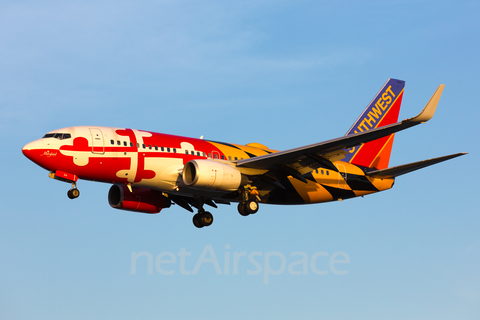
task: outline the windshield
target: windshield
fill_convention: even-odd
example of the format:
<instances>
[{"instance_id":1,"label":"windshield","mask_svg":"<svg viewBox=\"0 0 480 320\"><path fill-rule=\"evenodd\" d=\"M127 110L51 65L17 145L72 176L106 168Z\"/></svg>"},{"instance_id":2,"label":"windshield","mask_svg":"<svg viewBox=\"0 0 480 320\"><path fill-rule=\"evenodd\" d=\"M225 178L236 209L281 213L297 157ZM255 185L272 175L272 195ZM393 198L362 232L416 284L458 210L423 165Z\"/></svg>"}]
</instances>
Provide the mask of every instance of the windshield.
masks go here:
<instances>
[{"instance_id":1,"label":"windshield","mask_svg":"<svg viewBox=\"0 0 480 320\"><path fill-rule=\"evenodd\" d=\"M61 140L67 139L71 138L71 134L67 133L48 133L44 135L43 138L53 138Z\"/></svg>"}]
</instances>

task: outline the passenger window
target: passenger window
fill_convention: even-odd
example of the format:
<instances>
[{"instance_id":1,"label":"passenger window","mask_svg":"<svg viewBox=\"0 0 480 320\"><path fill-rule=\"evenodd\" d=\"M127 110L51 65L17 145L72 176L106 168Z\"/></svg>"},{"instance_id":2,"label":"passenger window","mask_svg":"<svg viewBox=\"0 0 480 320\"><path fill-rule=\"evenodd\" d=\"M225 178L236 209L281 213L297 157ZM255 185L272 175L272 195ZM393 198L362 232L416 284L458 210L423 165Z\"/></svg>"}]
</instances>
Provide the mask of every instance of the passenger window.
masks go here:
<instances>
[{"instance_id":1,"label":"passenger window","mask_svg":"<svg viewBox=\"0 0 480 320\"><path fill-rule=\"evenodd\" d=\"M208 158L211 158L211 153L208 153Z\"/></svg>"},{"instance_id":2,"label":"passenger window","mask_svg":"<svg viewBox=\"0 0 480 320\"><path fill-rule=\"evenodd\" d=\"M164 147L162 145L161 150L162 151L164 151Z\"/></svg>"},{"instance_id":3,"label":"passenger window","mask_svg":"<svg viewBox=\"0 0 480 320\"><path fill-rule=\"evenodd\" d=\"M318 175L318 169L315 169L315 171Z\"/></svg>"},{"instance_id":4,"label":"passenger window","mask_svg":"<svg viewBox=\"0 0 480 320\"><path fill-rule=\"evenodd\" d=\"M155 146L155 150L158 151L158 146Z\"/></svg>"},{"instance_id":5,"label":"passenger window","mask_svg":"<svg viewBox=\"0 0 480 320\"><path fill-rule=\"evenodd\" d=\"M146 147L146 145L144 144L142 144L142 148L145 149Z\"/></svg>"},{"instance_id":6,"label":"passenger window","mask_svg":"<svg viewBox=\"0 0 480 320\"><path fill-rule=\"evenodd\" d=\"M141 147L140 146L138 142L137 143L137 148Z\"/></svg>"},{"instance_id":7,"label":"passenger window","mask_svg":"<svg viewBox=\"0 0 480 320\"><path fill-rule=\"evenodd\" d=\"M329 175L329 171L327 169L326 174L327 175Z\"/></svg>"},{"instance_id":8,"label":"passenger window","mask_svg":"<svg viewBox=\"0 0 480 320\"><path fill-rule=\"evenodd\" d=\"M321 170L321 174L323 175L324 174L324 170Z\"/></svg>"},{"instance_id":9,"label":"passenger window","mask_svg":"<svg viewBox=\"0 0 480 320\"><path fill-rule=\"evenodd\" d=\"M197 152L197 156L200 156L200 152Z\"/></svg>"},{"instance_id":10,"label":"passenger window","mask_svg":"<svg viewBox=\"0 0 480 320\"><path fill-rule=\"evenodd\" d=\"M168 146L167 148L167 152L170 152L170 148Z\"/></svg>"},{"instance_id":11,"label":"passenger window","mask_svg":"<svg viewBox=\"0 0 480 320\"><path fill-rule=\"evenodd\" d=\"M195 155L194 151L191 151L191 155Z\"/></svg>"},{"instance_id":12,"label":"passenger window","mask_svg":"<svg viewBox=\"0 0 480 320\"><path fill-rule=\"evenodd\" d=\"M121 146L119 145L121 145L121 141L117 140L117 145Z\"/></svg>"},{"instance_id":13,"label":"passenger window","mask_svg":"<svg viewBox=\"0 0 480 320\"><path fill-rule=\"evenodd\" d=\"M124 145L126 148L127 144L127 143L128 142L124 141Z\"/></svg>"},{"instance_id":14,"label":"passenger window","mask_svg":"<svg viewBox=\"0 0 480 320\"><path fill-rule=\"evenodd\" d=\"M186 149L185 152L188 156L189 152L188 149L187 151Z\"/></svg>"},{"instance_id":15,"label":"passenger window","mask_svg":"<svg viewBox=\"0 0 480 320\"><path fill-rule=\"evenodd\" d=\"M224 160L225 160L225 159L224 155L221 155L221 159Z\"/></svg>"},{"instance_id":16,"label":"passenger window","mask_svg":"<svg viewBox=\"0 0 480 320\"><path fill-rule=\"evenodd\" d=\"M217 154L214 154L214 159L217 159L218 158Z\"/></svg>"},{"instance_id":17,"label":"passenger window","mask_svg":"<svg viewBox=\"0 0 480 320\"><path fill-rule=\"evenodd\" d=\"M149 147L150 151L152 148L152 146L150 144Z\"/></svg>"},{"instance_id":18,"label":"passenger window","mask_svg":"<svg viewBox=\"0 0 480 320\"><path fill-rule=\"evenodd\" d=\"M111 143L113 146L114 144L114 140L112 138Z\"/></svg>"},{"instance_id":19,"label":"passenger window","mask_svg":"<svg viewBox=\"0 0 480 320\"><path fill-rule=\"evenodd\" d=\"M231 161L231 156L228 156L228 160Z\"/></svg>"},{"instance_id":20,"label":"passenger window","mask_svg":"<svg viewBox=\"0 0 480 320\"><path fill-rule=\"evenodd\" d=\"M234 157L234 160L237 161L239 159L236 157Z\"/></svg>"},{"instance_id":21,"label":"passenger window","mask_svg":"<svg viewBox=\"0 0 480 320\"><path fill-rule=\"evenodd\" d=\"M130 147L133 147L133 142L130 142Z\"/></svg>"},{"instance_id":22,"label":"passenger window","mask_svg":"<svg viewBox=\"0 0 480 320\"><path fill-rule=\"evenodd\" d=\"M176 153L176 148L173 148L173 153Z\"/></svg>"}]
</instances>

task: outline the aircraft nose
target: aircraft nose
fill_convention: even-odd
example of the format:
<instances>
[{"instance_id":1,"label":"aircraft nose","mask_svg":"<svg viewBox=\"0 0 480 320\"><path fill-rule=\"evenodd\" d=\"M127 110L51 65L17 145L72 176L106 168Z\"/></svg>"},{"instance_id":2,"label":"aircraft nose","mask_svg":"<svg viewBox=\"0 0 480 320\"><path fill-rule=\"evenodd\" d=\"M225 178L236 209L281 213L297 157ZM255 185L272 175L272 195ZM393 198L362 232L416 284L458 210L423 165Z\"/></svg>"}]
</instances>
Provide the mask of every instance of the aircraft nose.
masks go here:
<instances>
[{"instance_id":1,"label":"aircraft nose","mask_svg":"<svg viewBox=\"0 0 480 320\"><path fill-rule=\"evenodd\" d=\"M43 147L43 141L41 140L37 140L26 144L22 149L22 153L28 158L31 160L33 160L32 158L36 150L44 148Z\"/></svg>"}]
</instances>

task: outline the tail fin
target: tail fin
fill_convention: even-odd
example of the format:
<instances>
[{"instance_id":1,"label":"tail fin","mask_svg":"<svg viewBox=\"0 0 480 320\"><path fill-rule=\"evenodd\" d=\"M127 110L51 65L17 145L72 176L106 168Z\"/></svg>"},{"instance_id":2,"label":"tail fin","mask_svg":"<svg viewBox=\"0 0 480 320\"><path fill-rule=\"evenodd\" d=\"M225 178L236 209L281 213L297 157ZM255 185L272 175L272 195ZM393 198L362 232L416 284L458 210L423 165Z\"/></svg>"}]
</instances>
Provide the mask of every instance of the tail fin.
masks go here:
<instances>
[{"instance_id":1,"label":"tail fin","mask_svg":"<svg viewBox=\"0 0 480 320\"><path fill-rule=\"evenodd\" d=\"M346 134L349 135L392 124L397 122L402 99L405 82L397 79L389 79ZM348 153L342 161L348 162L353 164L371 168L383 169L388 167L394 136L392 133L391 135L348 149Z\"/></svg>"}]
</instances>

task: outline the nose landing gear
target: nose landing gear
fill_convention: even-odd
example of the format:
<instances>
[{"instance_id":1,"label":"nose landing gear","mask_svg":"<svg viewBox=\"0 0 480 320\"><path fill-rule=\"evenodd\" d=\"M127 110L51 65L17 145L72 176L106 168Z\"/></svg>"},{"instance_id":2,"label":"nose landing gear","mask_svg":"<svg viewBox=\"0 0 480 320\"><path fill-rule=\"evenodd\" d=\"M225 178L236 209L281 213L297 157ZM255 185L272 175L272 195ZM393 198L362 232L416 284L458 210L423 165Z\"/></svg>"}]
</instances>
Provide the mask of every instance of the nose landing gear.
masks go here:
<instances>
[{"instance_id":1,"label":"nose landing gear","mask_svg":"<svg viewBox=\"0 0 480 320\"><path fill-rule=\"evenodd\" d=\"M71 183L72 187L67 193L68 198L73 199L78 198L80 194L79 190L77 189L76 180L77 182L78 178L76 175L57 170L49 172L49 177L53 179L69 183Z\"/></svg>"}]
</instances>

